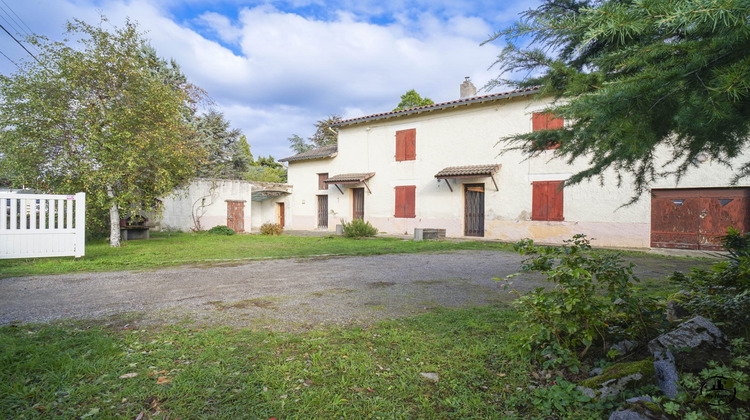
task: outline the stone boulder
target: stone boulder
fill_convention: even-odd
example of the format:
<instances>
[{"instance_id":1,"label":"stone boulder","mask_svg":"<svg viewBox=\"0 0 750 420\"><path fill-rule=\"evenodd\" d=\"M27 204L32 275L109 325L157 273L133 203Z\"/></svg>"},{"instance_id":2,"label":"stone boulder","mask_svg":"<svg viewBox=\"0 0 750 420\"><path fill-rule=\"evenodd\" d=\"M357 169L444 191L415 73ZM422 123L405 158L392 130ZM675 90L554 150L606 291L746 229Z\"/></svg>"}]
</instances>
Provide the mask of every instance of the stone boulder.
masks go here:
<instances>
[{"instance_id":1,"label":"stone boulder","mask_svg":"<svg viewBox=\"0 0 750 420\"><path fill-rule=\"evenodd\" d=\"M604 369L600 375L581 381L577 389L592 398L600 398L613 396L617 395L625 389L634 389L653 381L654 373L653 360L649 358L641 361L615 364Z\"/></svg>"},{"instance_id":2,"label":"stone boulder","mask_svg":"<svg viewBox=\"0 0 750 420\"><path fill-rule=\"evenodd\" d=\"M703 369L709 360L720 360L727 361L729 357L728 338L712 323L699 315L679 325L675 330L656 337L648 343L648 350L655 355L655 360L664 360L668 350L674 357L675 366L681 371L696 373Z\"/></svg>"}]
</instances>

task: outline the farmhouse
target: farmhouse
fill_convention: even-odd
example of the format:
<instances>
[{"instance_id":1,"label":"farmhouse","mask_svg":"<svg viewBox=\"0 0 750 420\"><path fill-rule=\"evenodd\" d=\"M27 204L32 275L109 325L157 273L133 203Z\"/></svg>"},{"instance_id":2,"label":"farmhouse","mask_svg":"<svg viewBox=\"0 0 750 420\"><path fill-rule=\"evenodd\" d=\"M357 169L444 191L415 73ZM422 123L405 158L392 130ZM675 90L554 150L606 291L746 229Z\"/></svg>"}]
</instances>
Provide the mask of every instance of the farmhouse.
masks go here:
<instances>
[{"instance_id":1,"label":"farmhouse","mask_svg":"<svg viewBox=\"0 0 750 420\"><path fill-rule=\"evenodd\" d=\"M289 200L287 227L299 230L334 230L342 221L364 218L381 232L410 235L417 229L444 229L448 237L480 237L511 241L529 238L541 243L558 243L580 233L592 238L596 246L644 248L653 247L715 249L728 225L747 232L750 228L750 185L730 186L732 170L706 157L681 178L678 185L675 179L661 179L633 205L624 206L634 194L628 175L623 173L623 182L618 187L616 172L605 173L603 179L560 188L560 183L587 165L584 158L570 164L553 157L553 148L532 159L518 151L502 151L509 146L497 140L508 135L527 131L562 127L564 122L543 112L548 103L534 98L536 90L528 89L477 96L475 88L468 79L461 86L461 98L453 101L348 119L340 122L338 144L281 159L289 163L288 182L295 187ZM667 162L668 150L661 150L656 152Z\"/></svg>"}]
</instances>

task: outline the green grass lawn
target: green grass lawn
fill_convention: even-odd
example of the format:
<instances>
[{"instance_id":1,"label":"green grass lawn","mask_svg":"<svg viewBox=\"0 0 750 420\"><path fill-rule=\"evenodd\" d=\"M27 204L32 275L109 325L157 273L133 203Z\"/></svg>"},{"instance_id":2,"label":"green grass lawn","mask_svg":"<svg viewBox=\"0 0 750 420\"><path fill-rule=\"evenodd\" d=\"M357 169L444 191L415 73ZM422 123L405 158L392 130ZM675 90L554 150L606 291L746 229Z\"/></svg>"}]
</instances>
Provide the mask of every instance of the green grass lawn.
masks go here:
<instances>
[{"instance_id":1,"label":"green grass lawn","mask_svg":"<svg viewBox=\"0 0 750 420\"><path fill-rule=\"evenodd\" d=\"M22 276L92 271L110 271L142 269L197 263L219 263L225 261L249 259L304 257L318 255L366 255L473 249L505 249L510 246L501 242L479 241L416 241L393 238L372 238L357 240L334 236L316 237L245 235L223 236L204 233L155 233L152 240L124 241L120 248L111 248L106 241L91 241L87 244L85 257L77 259L71 257L0 260L0 278Z\"/></svg>"},{"instance_id":2,"label":"green grass lawn","mask_svg":"<svg viewBox=\"0 0 750 420\"><path fill-rule=\"evenodd\" d=\"M0 328L0 418L136 418L140 413L157 418L493 418L512 416L529 403L529 365L518 358L510 347L515 332L508 328L516 312L498 306L472 309L440 310L417 317L383 322L368 328L350 327L328 328L296 334L223 328L200 329L182 325L128 330L121 327L90 327L84 324L4 326ZM437 383L420 373L437 373Z\"/></svg>"}]
</instances>

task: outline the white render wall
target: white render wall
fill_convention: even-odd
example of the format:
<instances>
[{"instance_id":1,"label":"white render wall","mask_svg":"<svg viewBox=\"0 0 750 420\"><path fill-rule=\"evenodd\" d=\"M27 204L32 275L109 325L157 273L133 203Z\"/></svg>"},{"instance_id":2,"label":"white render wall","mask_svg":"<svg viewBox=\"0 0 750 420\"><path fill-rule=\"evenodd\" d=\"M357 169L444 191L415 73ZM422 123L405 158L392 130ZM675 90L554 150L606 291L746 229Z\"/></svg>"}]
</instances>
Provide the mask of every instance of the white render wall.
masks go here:
<instances>
[{"instance_id":1,"label":"white render wall","mask_svg":"<svg viewBox=\"0 0 750 420\"><path fill-rule=\"evenodd\" d=\"M566 187L564 191L564 222L531 221L532 199L532 181L565 180L586 165L584 160L570 166L560 160L550 160L553 150L530 160L516 150L500 155L503 145L497 141L508 134L531 131L531 112L543 109L545 104L526 98L514 98L486 105L467 106L413 116L379 120L342 127L339 134L338 155L334 158L289 162L289 183L294 185L289 222L293 229L316 229L317 194L329 194L329 230L335 230L335 225L352 217L352 189L342 185L343 195L332 185L326 192L317 190L317 173L327 173L331 176L344 173L376 172L375 176L367 181L372 194L365 190L365 218L382 232L411 235L416 227L445 229L448 237L463 237L464 199L463 184L482 183L485 189L485 238L513 241L529 237L541 243L559 243L577 233L583 233L592 238L597 246L647 248L650 243L650 197L647 192L636 204L622 207L634 195L630 178L624 175L622 186L618 188L615 173L606 173L603 187L598 179L578 185ZM728 187L734 173L725 166L707 161L685 175L678 186L673 179L660 180L652 188ZM435 180L434 175L444 167L498 163L503 165L495 175L498 191L490 178L451 180L452 193L443 181ZM395 186L416 185L416 218L394 218ZM416 161L395 162L395 131L416 128Z\"/></svg>"},{"instance_id":2,"label":"white render wall","mask_svg":"<svg viewBox=\"0 0 750 420\"><path fill-rule=\"evenodd\" d=\"M161 216L157 222L157 226L162 229L185 231L197 230L194 220L193 212L200 216L200 228L205 231L215 226L227 224L227 205L226 200L246 200L244 211L245 230L250 231L252 218L251 209L251 198L252 184L246 181L236 180L208 179L196 179L184 189L177 191L163 200L163 208Z\"/></svg>"}]
</instances>

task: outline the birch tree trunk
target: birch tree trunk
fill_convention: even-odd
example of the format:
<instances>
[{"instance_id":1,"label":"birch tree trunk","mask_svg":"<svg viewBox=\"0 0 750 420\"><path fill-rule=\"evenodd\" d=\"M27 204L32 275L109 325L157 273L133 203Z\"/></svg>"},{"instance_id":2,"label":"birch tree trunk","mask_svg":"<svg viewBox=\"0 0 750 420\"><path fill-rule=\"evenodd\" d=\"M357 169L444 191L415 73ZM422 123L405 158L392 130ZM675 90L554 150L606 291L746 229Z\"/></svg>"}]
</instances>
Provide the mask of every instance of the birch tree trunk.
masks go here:
<instances>
[{"instance_id":1,"label":"birch tree trunk","mask_svg":"<svg viewBox=\"0 0 750 420\"><path fill-rule=\"evenodd\" d=\"M112 186L107 186L107 194L111 201L112 202L109 213L110 213L110 247L120 247L120 218L118 205L114 199L114 194Z\"/></svg>"}]
</instances>

